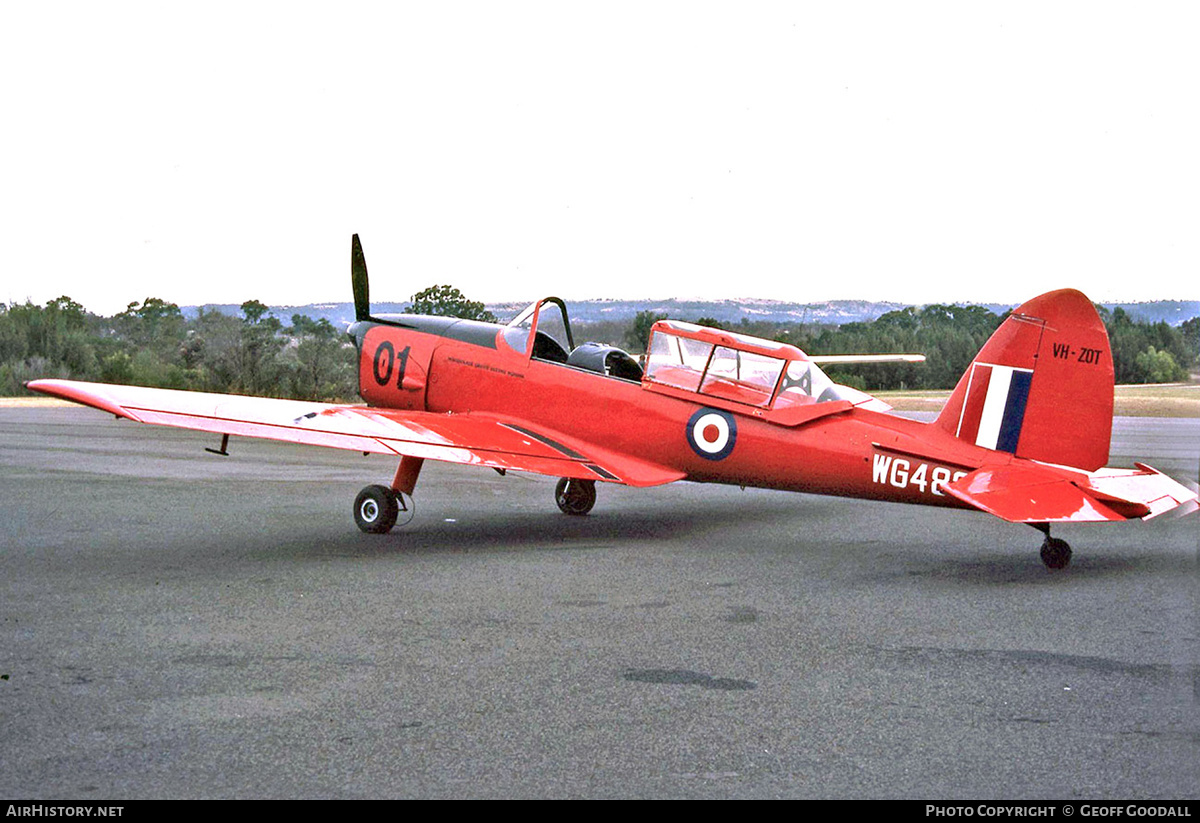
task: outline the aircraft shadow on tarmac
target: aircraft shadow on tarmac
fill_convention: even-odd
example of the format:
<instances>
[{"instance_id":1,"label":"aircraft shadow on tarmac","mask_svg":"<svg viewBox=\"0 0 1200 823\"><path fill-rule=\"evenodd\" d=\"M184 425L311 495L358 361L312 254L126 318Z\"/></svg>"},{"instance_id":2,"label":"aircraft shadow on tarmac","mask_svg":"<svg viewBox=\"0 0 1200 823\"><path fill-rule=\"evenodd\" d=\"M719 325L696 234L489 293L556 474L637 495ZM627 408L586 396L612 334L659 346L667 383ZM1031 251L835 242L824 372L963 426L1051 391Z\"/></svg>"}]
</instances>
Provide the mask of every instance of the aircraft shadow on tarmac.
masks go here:
<instances>
[{"instance_id":1,"label":"aircraft shadow on tarmac","mask_svg":"<svg viewBox=\"0 0 1200 823\"><path fill-rule=\"evenodd\" d=\"M864 574L862 582L886 584L905 578L939 584L994 586L1011 584L1054 587L1080 580L1095 582L1104 579L1153 574L1174 574L1193 573L1193 564L1180 558L1147 556L1139 558L1103 556L1104 547L1096 547L1091 553L1077 552L1069 569L1061 571L1047 570L1038 559L1036 551L1024 551L1014 542L1013 548L1005 550L988 549L984 552L954 555L935 560L922 556L905 557L901 549L888 560L893 561L887 569L876 568Z\"/></svg>"},{"instance_id":2,"label":"aircraft shadow on tarmac","mask_svg":"<svg viewBox=\"0 0 1200 823\"><path fill-rule=\"evenodd\" d=\"M701 511L674 512L660 505L598 509L587 517L567 517L555 511L466 514L455 517L422 516L419 508L413 523L386 536L346 534L341 546L372 552L397 552L567 550L589 549L623 543L694 540L710 536L714 542L734 542L745 536L749 526L785 529L797 512L794 496L779 495L774 498L759 498L748 515L745 501L729 500L716 501Z\"/></svg>"},{"instance_id":3,"label":"aircraft shadow on tarmac","mask_svg":"<svg viewBox=\"0 0 1200 823\"><path fill-rule=\"evenodd\" d=\"M611 549L622 544L671 543L737 552L791 553L838 564L839 571L863 583L905 580L992 586L999 584L1059 585L1077 579L1093 580L1147 574L1194 574L1195 556L1156 548L1154 535L1143 531L1144 546L1131 548L1126 540L1105 540L1115 532L1081 529L1073 534L1081 549L1070 569L1062 572L1047 571L1037 556L1037 532L1016 525L981 522L975 512L937 512L882 502L846 501L809 495L761 492L748 495L724 494L683 512L661 500L619 501L586 517L567 517L551 511L469 512L447 517L456 510L418 511L412 523L383 537L350 532L293 535L281 542L278 534L262 534L263 550L295 557L324 558L329 556L375 558L451 553L571 552ZM255 551L256 538L245 548Z\"/></svg>"}]
</instances>

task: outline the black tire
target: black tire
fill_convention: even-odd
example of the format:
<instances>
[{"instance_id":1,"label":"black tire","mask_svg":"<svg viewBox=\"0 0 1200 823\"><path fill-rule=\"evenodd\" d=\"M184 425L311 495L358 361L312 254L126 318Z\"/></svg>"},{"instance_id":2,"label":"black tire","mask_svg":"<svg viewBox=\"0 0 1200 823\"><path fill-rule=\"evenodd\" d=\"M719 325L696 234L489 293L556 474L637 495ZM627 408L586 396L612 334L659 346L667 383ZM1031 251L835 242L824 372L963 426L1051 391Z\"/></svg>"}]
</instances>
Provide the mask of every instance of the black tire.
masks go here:
<instances>
[{"instance_id":1,"label":"black tire","mask_svg":"<svg viewBox=\"0 0 1200 823\"><path fill-rule=\"evenodd\" d=\"M558 481L555 490L555 502L564 514L574 516L582 516L588 514L596 502L596 496L595 481L570 478L563 478Z\"/></svg>"},{"instance_id":2,"label":"black tire","mask_svg":"<svg viewBox=\"0 0 1200 823\"><path fill-rule=\"evenodd\" d=\"M396 523L399 507L395 493L390 488L380 485L371 485L364 488L357 496L354 503L354 517L356 524L364 533L383 534L389 532Z\"/></svg>"},{"instance_id":3,"label":"black tire","mask_svg":"<svg viewBox=\"0 0 1200 823\"><path fill-rule=\"evenodd\" d=\"M1067 542L1061 539L1047 536L1041 548L1041 559L1048 569L1060 570L1065 568L1069 565L1072 552Z\"/></svg>"}]
</instances>

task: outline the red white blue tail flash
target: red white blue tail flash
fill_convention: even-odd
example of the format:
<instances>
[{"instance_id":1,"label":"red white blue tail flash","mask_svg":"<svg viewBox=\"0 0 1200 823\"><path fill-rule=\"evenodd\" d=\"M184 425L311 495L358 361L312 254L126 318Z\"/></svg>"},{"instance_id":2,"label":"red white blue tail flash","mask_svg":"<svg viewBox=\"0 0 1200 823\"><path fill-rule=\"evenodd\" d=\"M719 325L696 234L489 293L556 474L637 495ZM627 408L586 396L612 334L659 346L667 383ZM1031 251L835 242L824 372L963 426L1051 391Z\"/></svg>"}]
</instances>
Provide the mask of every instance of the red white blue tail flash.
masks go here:
<instances>
[{"instance_id":1,"label":"red white blue tail flash","mask_svg":"<svg viewBox=\"0 0 1200 823\"><path fill-rule=\"evenodd\" d=\"M956 435L981 447L1011 453L1015 453L1020 438L1033 372L1029 369L975 362L972 368Z\"/></svg>"}]
</instances>

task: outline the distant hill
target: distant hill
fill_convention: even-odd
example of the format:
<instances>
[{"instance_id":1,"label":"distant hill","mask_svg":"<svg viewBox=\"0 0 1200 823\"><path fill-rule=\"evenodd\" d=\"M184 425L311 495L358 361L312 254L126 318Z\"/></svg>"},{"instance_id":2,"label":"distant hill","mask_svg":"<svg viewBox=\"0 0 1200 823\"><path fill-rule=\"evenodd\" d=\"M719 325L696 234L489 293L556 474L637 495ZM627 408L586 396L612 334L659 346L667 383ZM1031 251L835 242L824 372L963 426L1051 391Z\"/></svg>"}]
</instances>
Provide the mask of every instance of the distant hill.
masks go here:
<instances>
[{"instance_id":1,"label":"distant hill","mask_svg":"<svg viewBox=\"0 0 1200 823\"><path fill-rule=\"evenodd\" d=\"M890 311L900 310L912 304L855 300L842 300L811 303L796 303L756 299L708 301L670 299L660 300L622 300L614 299L567 301L573 326L606 321L630 321L638 312L649 310L684 320L711 318L725 324L736 324L742 320L793 323L837 324L871 321ZM1174 327L1200 314L1200 301L1165 300L1161 301L1101 304L1110 310L1120 307L1136 320L1147 322L1165 321ZM315 319L325 318L340 329L355 320L353 302L313 304L302 306L271 306L272 313L287 325L293 314L303 314ZM527 303L505 302L488 304L487 308L504 322L516 315ZM409 303L379 302L372 305L372 311L379 314L402 313ZM233 304L208 304L201 308L233 315L240 314L240 306ZM978 303L998 315L1013 308L1016 304ZM186 316L193 317L201 307L187 306L181 308Z\"/></svg>"},{"instance_id":2,"label":"distant hill","mask_svg":"<svg viewBox=\"0 0 1200 823\"><path fill-rule=\"evenodd\" d=\"M1178 326L1194 317L1200 316L1200 301L1165 301L1101 304L1110 309L1120 307L1136 320L1154 323L1164 321L1172 326Z\"/></svg>"}]
</instances>

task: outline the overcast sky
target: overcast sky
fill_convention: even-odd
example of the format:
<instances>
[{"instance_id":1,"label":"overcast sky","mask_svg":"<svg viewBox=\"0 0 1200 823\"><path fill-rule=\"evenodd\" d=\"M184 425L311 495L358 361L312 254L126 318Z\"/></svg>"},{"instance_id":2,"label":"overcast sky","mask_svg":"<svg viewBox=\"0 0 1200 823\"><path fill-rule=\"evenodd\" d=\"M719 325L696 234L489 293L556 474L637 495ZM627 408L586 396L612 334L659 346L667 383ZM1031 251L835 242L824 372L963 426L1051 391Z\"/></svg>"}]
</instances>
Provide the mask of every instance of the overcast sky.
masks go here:
<instances>
[{"instance_id":1,"label":"overcast sky","mask_svg":"<svg viewBox=\"0 0 1200 823\"><path fill-rule=\"evenodd\" d=\"M259 300L276 305L349 300L349 235L361 234L377 300L400 300L433 283L452 283L473 299L643 297L1020 301L1050 288L1076 286L1097 300L1197 299L1200 285L1200 5L1189 2L1113 3L595 2L77 3L0 1L0 301L45 301L64 293L104 315L151 295L182 304Z\"/></svg>"}]
</instances>

